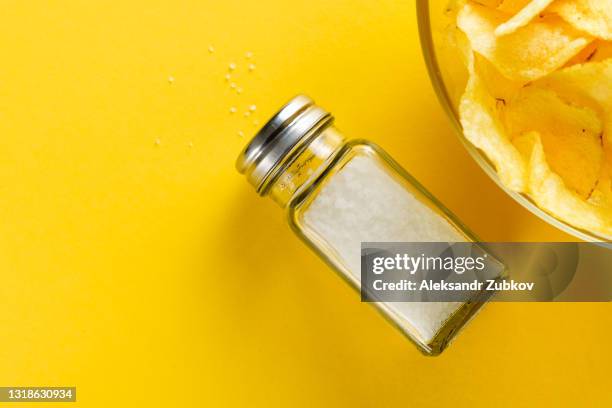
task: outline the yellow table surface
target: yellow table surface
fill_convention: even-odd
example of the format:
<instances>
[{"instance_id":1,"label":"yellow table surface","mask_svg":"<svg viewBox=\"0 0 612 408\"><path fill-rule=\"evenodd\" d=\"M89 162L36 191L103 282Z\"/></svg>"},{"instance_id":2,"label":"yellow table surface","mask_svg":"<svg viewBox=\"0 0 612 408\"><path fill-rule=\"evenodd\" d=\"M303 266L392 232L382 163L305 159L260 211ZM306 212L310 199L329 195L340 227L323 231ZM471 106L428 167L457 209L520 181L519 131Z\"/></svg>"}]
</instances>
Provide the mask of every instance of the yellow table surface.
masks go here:
<instances>
[{"instance_id":1,"label":"yellow table surface","mask_svg":"<svg viewBox=\"0 0 612 408\"><path fill-rule=\"evenodd\" d=\"M248 138L287 98L304 91L336 115L338 125L348 136L369 138L384 147L485 240L564 240L570 238L533 216L501 192L472 161L455 136L429 84L418 41L414 2L393 0L227 1L77 1L31 2L12 0L3 2L0 29L0 271L0 386L75 385L81 407L319 406L408 407L476 406L491 407L550 406L611 406L610 339L612 323L610 304L489 304L441 357L425 358L293 236L280 209L270 200L259 198L234 168L234 160ZM231 61L238 65L231 79L243 92L239 95L224 78ZM243 116L251 103L258 108L249 118Z\"/></svg>"}]
</instances>

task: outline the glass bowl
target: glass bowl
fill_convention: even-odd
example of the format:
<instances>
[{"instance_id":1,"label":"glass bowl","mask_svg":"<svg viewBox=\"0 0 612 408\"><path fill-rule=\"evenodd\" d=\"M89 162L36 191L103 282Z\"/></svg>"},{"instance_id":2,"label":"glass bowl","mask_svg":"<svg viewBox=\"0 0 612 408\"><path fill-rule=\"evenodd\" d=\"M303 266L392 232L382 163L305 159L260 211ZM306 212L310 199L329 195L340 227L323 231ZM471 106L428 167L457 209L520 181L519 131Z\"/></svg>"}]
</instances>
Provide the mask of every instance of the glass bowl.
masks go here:
<instances>
[{"instance_id":1,"label":"glass bowl","mask_svg":"<svg viewBox=\"0 0 612 408\"><path fill-rule=\"evenodd\" d=\"M591 232L579 229L552 216L541 209L526 195L509 190L500 181L495 168L482 151L475 147L464 137L459 119L457 107L467 81L467 71L463 64L459 51L452 43L446 34L448 26L453 23L447 16L445 12L450 0L417 0L417 11L420 40L424 56L432 83L439 100L451 121L462 142L472 157L480 166L496 183L504 191L520 204L531 212L555 227L582 240L593 242L610 241L609 238L605 238Z\"/></svg>"}]
</instances>

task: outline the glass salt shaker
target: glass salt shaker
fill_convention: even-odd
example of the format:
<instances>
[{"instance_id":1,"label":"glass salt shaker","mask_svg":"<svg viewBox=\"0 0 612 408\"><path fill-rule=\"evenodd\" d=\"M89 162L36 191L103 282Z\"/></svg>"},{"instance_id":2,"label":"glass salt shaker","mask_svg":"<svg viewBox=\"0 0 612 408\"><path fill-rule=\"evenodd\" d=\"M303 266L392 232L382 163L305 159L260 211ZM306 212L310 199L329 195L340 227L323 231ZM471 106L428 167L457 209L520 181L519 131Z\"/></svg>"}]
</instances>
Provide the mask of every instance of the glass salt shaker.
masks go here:
<instances>
[{"instance_id":1,"label":"glass salt shaker","mask_svg":"<svg viewBox=\"0 0 612 408\"><path fill-rule=\"evenodd\" d=\"M333 124L333 117L307 97L301 95L292 99L261 129L245 148L237 160L237 167L261 196L268 195L286 211L288 221L295 233L348 282L359 290L361 278L361 242L471 242L476 240L473 234L446 208L386 153L373 143L363 140L346 140ZM394 324L426 355L438 355L482 305L482 301L473 300L464 302L378 302L374 304L384 316Z\"/></svg>"}]
</instances>

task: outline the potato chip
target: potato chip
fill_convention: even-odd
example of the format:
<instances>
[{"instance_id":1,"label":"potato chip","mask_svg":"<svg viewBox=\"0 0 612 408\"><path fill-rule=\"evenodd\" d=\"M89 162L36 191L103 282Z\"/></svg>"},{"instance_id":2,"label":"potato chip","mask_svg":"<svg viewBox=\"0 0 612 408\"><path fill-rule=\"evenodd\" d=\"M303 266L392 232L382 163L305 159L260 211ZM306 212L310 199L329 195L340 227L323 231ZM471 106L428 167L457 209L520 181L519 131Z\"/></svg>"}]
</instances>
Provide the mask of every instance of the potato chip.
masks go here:
<instances>
[{"instance_id":1,"label":"potato chip","mask_svg":"<svg viewBox=\"0 0 612 408\"><path fill-rule=\"evenodd\" d=\"M501 37L495 36L495 28L504 22L507 18L507 14L480 5L469 1L460 11L457 18L457 23L459 27L469 38L472 49L484 56L505 76L510 79L525 82L534 80L544 76L561 67L592 41L590 37L576 30L556 15L548 15L516 30L512 33Z\"/></svg>"},{"instance_id":2,"label":"potato chip","mask_svg":"<svg viewBox=\"0 0 612 408\"><path fill-rule=\"evenodd\" d=\"M537 132L531 132L526 136L533 139L533 147L528 168L528 193L537 205L549 213L579 228L597 233L612 238L612 211L608 208L602 207L585 201L566 187L564 181L552 171L547 163L543 145Z\"/></svg>"},{"instance_id":3,"label":"potato chip","mask_svg":"<svg viewBox=\"0 0 612 408\"><path fill-rule=\"evenodd\" d=\"M518 29L525 26L530 22L552 3L553 0L532 0L508 20L496 28L495 33L498 36L502 36L510 34L514 32Z\"/></svg>"},{"instance_id":4,"label":"potato chip","mask_svg":"<svg viewBox=\"0 0 612 408\"><path fill-rule=\"evenodd\" d=\"M556 12L565 20L578 29L600 38L607 40L612 40L612 0L558 0L551 6L550 10Z\"/></svg>"},{"instance_id":5,"label":"potato chip","mask_svg":"<svg viewBox=\"0 0 612 408\"><path fill-rule=\"evenodd\" d=\"M485 83L477 72L476 61L472 61L470 68L470 76L466 90L461 100L459 108L464 134L468 140L478 148L484 151L497 170L501 182L510 189L516 191L525 191L526 175L525 161L507 137L502 124L498 117L499 102L489 92Z\"/></svg>"},{"instance_id":6,"label":"potato chip","mask_svg":"<svg viewBox=\"0 0 612 408\"><path fill-rule=\"evenodd\" d=\"M601 206L612 208L612 193L611 189L612 169L612 58L599 62L592 62L563 69L537 82L538 85L553 90L563 97L585 106L590 106L595 109L601 109L604 119L603 143L606 160L601 177L589 200Z\"/></svg>"},{"instance_id":7,"label":"potato chip","mask_svg":"<svg viewBox=\"0 0 612 408\"><path fill-rule=\"evenodd\" d=\"M575 100L581 104L591 105L595 104L607 111L612 113L612 59L608 59L600 62L587 63L566 68L553 73L547 77L535 82L538 86L547 88L553 90L567 100Z\"/></svg>"},{"instance_id":8,"label":"potato chip","mask_svg":"<svg viewBox=\"0 0 612 408\"><path fill-rule=\"evenodd\" d=\"M517 13L521 10L525 8L532 0L502 0L497 7L500 11L513 15Z\"/></svg>"},{"instance_id":9,"label":"potato chip","mask_svg":"<svg viewBox=\"0 0 612 408\"><path fill-rule=\"evenodd\" d=\"M475 0L475 2L484 6L490 7L491 8L495 8L499 6L503 3L503 0Z\"/></svg>"},{"instance_id":10,"label":"potato chip","mask_svg":"<svg viewBox=\"0 0 612 408\"><path fill-rule=\"evenodd\" d=\"M466 57L469 74L468 84L459 104L460 117L466 138L483 151L497 170L501 182L510 189L530 196L539 207L568 224L612 239L612 42L592 37L550 10L560 1L516 0L482 0L474 1L464 0L456 16L457 26L465 35L456 44Z\"/></svg>"},{"instance_id":11,"label":"potato chip","mask_svg":"<svg viewBox=\"0 0 612 408\"><path fill-rule=\"evenodd\" d=\"M608 41L600 40L595 40L586 47L579 53L566 63L565 67L581 64L589 62L598 62L603 61L607 59L612 58L612 42Z\"/></svg>"},{"instance_id":12,"label":"potato chip","mask_svg":"<svg viewBox=\"0 0 612 408\"><path fill-rule=\"evenodd\" d=\"M474 54L474 61L476 73L479 77L488 93L494 98L498 107L503 107L522 90L525 84L519 81L514 81L505 77L486 59L478 54ZM498 113L499 115L503 114L503 109L498 109Z\"/></svg>"},{"instance_id":13,"label":"potato chip","mask_svg":"<svg viewBox=\"0 0 612 408\"><path fill-rule=\"evenodd\" d=\"M534 136L535 132L529 132L514 137L512 140L513 144L527 162L529 162L532 153L535 140Z\"/></svg>"},{"instance_id":14,"label":"potato chip","mask_svg":"<svg viewBox=\"0 0 612 408\"><path fill-rule=\"evenodd\" d=\"M604 158L604 154L601 141L602 133L602 122L598 113L587 107L578 107L566 103L552 91L530 86L523 89L518 96L508 103L505 113L506 128L511 138L535 130L540 136L548 164L552 170L562 178L568 188L572 190L585 199L589 197L593 191L601 174Z\"/></svg>"},{"instance_id":15,"label":"potato chip","mask_svg":"<svg viewBox=\"0 0 612 408\"><path fill-rule=\"evenodd\" d=\"M610 178L606 177L599 181L598 185L597 185L588 201L590 203L599 207L606 208L612 208L612 182Z\"/></svg>"},{"instance_id":16,"label":"potato chip","mask_svg":"<svg viewBox=\"0 0 612 408\"><path fill-rule=\"evenodd\" d=\"M612 58L612 41L607 41L599 40L594 43L594 49L592 53L588 55L584 62L599 62L607 60Z\"/></svg>"},{"instance_id":17,"label":"potato chip","mask_svg":"<svg viewBox=\"0 0 612 408\"><path fill-rule=\"evenodd\" d=\"M588 200L591 203L598 206L612 209L612 152L610 151L606 152L607 157L606 162L602 171L602 175Z\"/></svg>"},{"instance_id":18,"label":"potato chip","mask_svg":"<svg viewBox=\"0 0 612 408\"><path fill-rule=\"evenodd\" d=\"M566 100L573 101L578 104L600 110L604 118L604 130L603 141L606 151L612 151L612 59L608 59L604 61L588 63L565 68L550 75L536 82L537 86L553 90ZM612 160L612 152L610 156Z\"/></svg>"}]
</instances>

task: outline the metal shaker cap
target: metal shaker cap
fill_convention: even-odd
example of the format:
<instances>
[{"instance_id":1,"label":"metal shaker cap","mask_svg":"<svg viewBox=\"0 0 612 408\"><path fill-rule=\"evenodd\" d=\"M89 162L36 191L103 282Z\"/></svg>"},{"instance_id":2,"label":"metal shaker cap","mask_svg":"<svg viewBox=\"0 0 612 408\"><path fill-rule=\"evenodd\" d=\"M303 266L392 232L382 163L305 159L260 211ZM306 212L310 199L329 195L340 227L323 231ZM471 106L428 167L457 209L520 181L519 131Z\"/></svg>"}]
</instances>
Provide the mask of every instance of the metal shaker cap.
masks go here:
<instances>
[{"instance_id":1,"label":"metal shaker cap","mask_svg":"<svg viewBox=\"0 0 612 408\"><path fill-rule=\"evenodd\" d=\"M329 125L334 120L330 113L315 105L313 100L304 95L298 95L292 99L285 105L267 122L251 140L240 154L236 162L236 166L239 172L245 175L248 181L254 186L258 193L264 194L266 184L273 176L291 154L306 146L317 131Z\"/></svg>"}]
</instances>

